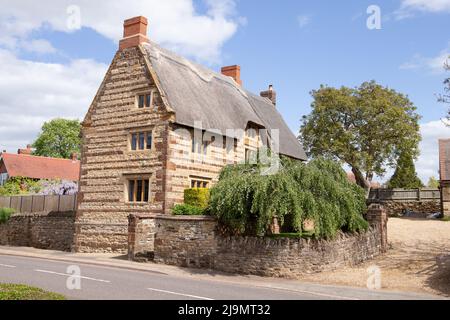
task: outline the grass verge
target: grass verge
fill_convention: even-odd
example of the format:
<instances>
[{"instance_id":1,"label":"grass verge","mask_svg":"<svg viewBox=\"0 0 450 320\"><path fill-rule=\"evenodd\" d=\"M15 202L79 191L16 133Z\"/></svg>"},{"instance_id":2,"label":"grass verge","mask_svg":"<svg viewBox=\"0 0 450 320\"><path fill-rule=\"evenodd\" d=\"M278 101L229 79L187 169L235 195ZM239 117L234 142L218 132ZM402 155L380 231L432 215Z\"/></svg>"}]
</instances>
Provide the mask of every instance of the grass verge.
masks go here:
<instances>
[{"instance_id":1,"label":"grass verge","mask_svg":"<svg viewBox=\"0 0 450 320\"><path fill-rule=\"evenodd\" d=\"M48 292L38 288L32 287L26 285L8 284L0 284L0 300L65 300L64 296L59 294Z\"/></svg>"}]
</instances>

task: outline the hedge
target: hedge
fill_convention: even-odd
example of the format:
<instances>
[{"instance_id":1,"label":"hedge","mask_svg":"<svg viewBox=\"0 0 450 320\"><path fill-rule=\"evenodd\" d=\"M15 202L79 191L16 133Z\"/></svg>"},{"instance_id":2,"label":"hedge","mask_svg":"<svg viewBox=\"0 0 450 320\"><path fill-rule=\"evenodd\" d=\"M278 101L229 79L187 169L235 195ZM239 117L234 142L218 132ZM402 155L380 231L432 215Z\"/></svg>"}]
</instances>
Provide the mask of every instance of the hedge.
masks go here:
<instances>
[{"instance_id":1,"label":"hedge","mask_svg":"<svg viewBox=\"0 0 450 320\"><path fill-rule=\"evenodd\" d=\"M202 209L206 209L208 206L210 198L210 190L206 188L193 188L189 189L184 190L184 203L187 205L198 207Z\"/></svg>"}]
</instances>

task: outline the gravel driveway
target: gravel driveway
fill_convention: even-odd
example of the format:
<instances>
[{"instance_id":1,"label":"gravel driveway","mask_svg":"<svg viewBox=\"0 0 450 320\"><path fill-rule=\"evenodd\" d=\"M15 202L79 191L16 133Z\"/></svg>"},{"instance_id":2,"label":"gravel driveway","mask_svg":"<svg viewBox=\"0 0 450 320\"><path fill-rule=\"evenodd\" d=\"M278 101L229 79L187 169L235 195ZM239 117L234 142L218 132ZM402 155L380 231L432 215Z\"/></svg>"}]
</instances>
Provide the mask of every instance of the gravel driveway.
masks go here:
<instances>
[{"instance_id":1,"label":"gravel driveway","mask_svg":"<svg viewBox=\"0 0 450 320\"><path fill-rule=\"evenodd\" d=\"M391 249L384 255L355 267L305 276L303 280L323 283L366 287L368 276L367 268L374 265L381 268L381 280L383 289L437 294L450 297L450 222L430 220L399 218L391 218L388 223L388 239Z\"/></svg>"}]
</instances>

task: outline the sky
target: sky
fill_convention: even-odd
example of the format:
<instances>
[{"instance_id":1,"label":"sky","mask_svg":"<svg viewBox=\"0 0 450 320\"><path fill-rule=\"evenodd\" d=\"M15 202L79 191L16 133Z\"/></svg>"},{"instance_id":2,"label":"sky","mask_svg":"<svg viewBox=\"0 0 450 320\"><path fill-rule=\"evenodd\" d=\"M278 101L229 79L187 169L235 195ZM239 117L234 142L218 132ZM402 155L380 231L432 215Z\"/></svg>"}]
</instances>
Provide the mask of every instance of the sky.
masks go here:
<instances>
[{"instance_id":1,"label":"sky","mask_svg":"<svg viewBox=\"0 0 450 320\"><path fill-rule=\"evenodd\" d=\"M248 90L258 93L272 84L277 92L277 107L294 133L298 134L302 116L310 113L311 98L310 91L319 88L321 84L337 87L344 86L357 86L365 81L373 80L408 95L418 109L423 140L420 145L421 155L416 163L419 176L426 183L431 176L438 176L438 156L437 139L450 137L450 128L445 127L442 120L446 113L446 106L437 102L436 95L443 92L443 80L450 75L444 71L443 65L450 52L450 0L376 0L308 1L286 0L281 1L255 0L98 0L42 0L37 7L34 0L2 0L0 15L0 150L14 152L35 140L44 121L59 117L82 120L117 49L123 30L123 19L144 14L149 20L149 37L163 46L217 71L221 66L239 64L244 85ZM389 169L386 176L378 179L385 180L393 173Z\"/></svg>"}]
</instances>

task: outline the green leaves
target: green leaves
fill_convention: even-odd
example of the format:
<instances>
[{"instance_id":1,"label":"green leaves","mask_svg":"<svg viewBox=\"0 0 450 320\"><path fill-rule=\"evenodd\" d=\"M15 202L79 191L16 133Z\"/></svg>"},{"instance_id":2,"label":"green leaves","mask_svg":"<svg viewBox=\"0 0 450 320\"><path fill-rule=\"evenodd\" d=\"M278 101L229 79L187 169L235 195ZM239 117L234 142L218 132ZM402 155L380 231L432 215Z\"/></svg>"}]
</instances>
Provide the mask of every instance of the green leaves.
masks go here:
<instances>
[{"instance_id":1,"label":"green leaves","mask_svg":"<svg viewBox=\"0 0 450 320\"><path fill-rule=\"evenodd\" d=\"M418 178L412 156L407 152L402 152L397 163L396 169L388 184L389 188L400 188L409 189L422 188L424 183Z\"/></svg>"},{"instance_id":2,"label":"green leaves","mask_svg":"<svg viewBox=\"0 0 450 320\"><path fill-rule=\"evenodd\" d=\"M257 165L239 165L226 167L222 172L218 183L211 191L210 212L218 217L219 221L226 231L233 234L257 235L261 236L265 235L275 216L278 220L284 232L303 233L303 222L308 219L314 221L314 236L318 238L329 238L335 236L339 230L358 232L367 228L367 223L361 216L366 210L364 190L356 185L349 182L344 171L337 163L328 160L318 159L306 164L286 159L282 159L282 169L277 174L269 176L262 176Z\"/></svg>"},{"instance_id":3,"label":"green leaves","mask_svg":"<svg viewBox=\"0 0 450 320\"><path fill-rule=\"evenodd\" d=\"M344 162L356 169L366 173L366 178L371 179L373 174L384 175L386 166L394 166L401 150L408 150L413 157L418 156L418 144L421 140L418 121L420 117L416 112L416 108L408 97L391 89L383 87L373 81L364 83L357 88L342 87L338 89L323 86L319 89L311 92L314 99L311 114L303 118L299 139L303 142L308 154L313 157L324 157Z\"/></svg>"},{"instance_id":4,"label":"green leaves","mask_svg":"<svg viewBox=\"0 0 450 320\"><path fill-rule=\"evenodd\" d=\"M34 155L42 156L69 159L72 153L80 153L81 141L81 123L77 120L55 119L48 122L44 123L40 134L32 146L36 149Z\"/></svg>"}]
</instances>

